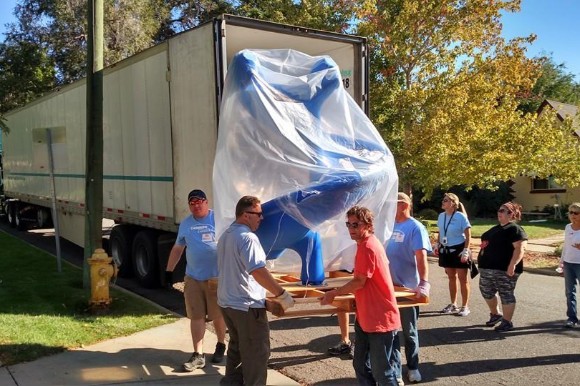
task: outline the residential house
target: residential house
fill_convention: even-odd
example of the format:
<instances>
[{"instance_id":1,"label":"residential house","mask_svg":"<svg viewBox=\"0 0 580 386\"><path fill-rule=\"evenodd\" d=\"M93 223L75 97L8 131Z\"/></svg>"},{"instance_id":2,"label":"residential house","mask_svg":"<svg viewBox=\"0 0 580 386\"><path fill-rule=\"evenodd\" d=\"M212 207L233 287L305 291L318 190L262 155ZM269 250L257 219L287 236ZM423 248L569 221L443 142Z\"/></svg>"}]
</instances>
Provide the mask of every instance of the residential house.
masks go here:
<instances>
[{"instance_id":1,"label":"residential house","mask_svg":"<svg viewBox=\"0 0 580 386\"><path fill-rule=\"evenodd\" d=\"M556 184L552 178L541 179L521 176L514 179L514 184L512 188L514 191L515 200L522 205L524 211L542 211L545 206L550 206L559 205L563 215L567 210L561 206L580 201L580 187L570 189ZM563 122L568 116L576 120L573 122L574 134L580 137L580 114L577 115L579 109L577 106L546 99L543 101L538 110L539 115L543 114L549 108L556 111L558 119Z\"/></svg>"}]
</instances>

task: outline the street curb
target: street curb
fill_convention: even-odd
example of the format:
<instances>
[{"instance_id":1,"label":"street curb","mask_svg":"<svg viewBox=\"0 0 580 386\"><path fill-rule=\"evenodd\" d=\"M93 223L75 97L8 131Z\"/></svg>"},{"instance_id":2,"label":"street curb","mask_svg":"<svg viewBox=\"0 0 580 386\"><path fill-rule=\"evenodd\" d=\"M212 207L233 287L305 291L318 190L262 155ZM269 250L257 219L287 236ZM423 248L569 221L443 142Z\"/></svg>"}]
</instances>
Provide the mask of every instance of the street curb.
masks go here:
<instances>
[{"instance_id":1,"label":"street curb","mask_svg":"<svg viewBox=\"0 0 580 386\"><path fill-rule=\"evenodd\" d=\"M544 268L538 268L524 267L524 272L526 272L534 274L538 274L548 276L562 276L561 274L557 273L554 269Z\"/></svg>"},{"instance_id":2,"label":"street curb","mask_svg":"<svg viewBox=\"0 0 580 386\"><path fill-rule=\"evenodd\" d=\"M115 284L110 284L110 287L112 287L121 292L125 293L125 294L141 300L146 303L160 310L161 312L171 314L176 317L179 318L183 318L184 316L180 314L166 308L140 295L117 285Z\"/></svg>"},{"instance_id":3,"label":"street curb","mask_svg":"<svg viewBox=\"0 0 580 386\"><path fill-rule=\"evenodd\" d=\"M548 268L538 268L526 267L524 266L523 270L528 273L535 274L537 274L549 276L562 276L561 274L557 273L554 269ZM438 263L438 259L439 258L431 256L427 256L428 262Z\"/></svg>"}]
</instances>

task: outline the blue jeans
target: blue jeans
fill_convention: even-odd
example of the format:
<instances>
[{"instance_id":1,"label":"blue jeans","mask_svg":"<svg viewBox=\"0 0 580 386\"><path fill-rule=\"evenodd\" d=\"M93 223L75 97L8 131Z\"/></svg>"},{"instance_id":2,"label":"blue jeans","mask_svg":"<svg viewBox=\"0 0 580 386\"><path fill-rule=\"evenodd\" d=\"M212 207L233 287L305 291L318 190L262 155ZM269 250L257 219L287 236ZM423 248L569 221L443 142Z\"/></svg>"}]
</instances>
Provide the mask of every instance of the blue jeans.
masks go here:
<instances>
[{"instance_id":1,"label":"blue jeans","mask_svg":"<svg viewBox=\"0 0 580 386\"><path fill-rule=\"evenodd\" d=\"M394 345L394 350L398 359L397 363L400 365L396 368L397 377L402 379L402 360L400 339L402 338L405 346L405 353L408 370L414 370L418 369L419 361L419 340L418 327L419 307L405 307L399 309L401 318L402 330L398 340L397 338Z\"/></svg>"},{"instance_id":2,"label":"blue jeans","mask_svg":"<svg viewBox=\"0 0 580 386\"><path fill-rule=\"evenodd\" d=\"M567 314L568 320L578 323L577 311L576 290L576 286L577 282L580 282L580 264L576 264L572 263L564 262L563 267L565 282L565 289L567 304Z\"/></svg>"},{"instance_id":3,"label":"blue jeans","mask_svg":"<svg viewBox=\"0 0 580 386\"><path fill-rule=\"evenodd\" d=\"M370 333L364 332L356 320L355 323L355 344L353 365L359 385L367 386L378 386L388 385L397 386L395 371L398 365L396 364L397 358L393 349L393 343L397 335L397 331Z\"/></svg>"}]
</instances>

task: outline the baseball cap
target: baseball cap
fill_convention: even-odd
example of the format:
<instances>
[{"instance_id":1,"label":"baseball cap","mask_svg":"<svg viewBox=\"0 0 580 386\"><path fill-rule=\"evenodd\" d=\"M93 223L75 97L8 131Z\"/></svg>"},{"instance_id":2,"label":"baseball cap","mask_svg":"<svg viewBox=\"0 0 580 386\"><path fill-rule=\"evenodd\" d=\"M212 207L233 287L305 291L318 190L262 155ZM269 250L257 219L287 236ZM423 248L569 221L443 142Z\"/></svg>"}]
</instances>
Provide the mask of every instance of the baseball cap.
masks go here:
<instances>
[{"instance_id":1,"label":"baseball cap","mask_svg":"<svg viewBox=\"0 0 580 386\"><path fill-rule=\"evenodd\" d=\"M397 202L405 202L411 205L412 203L412 201L410 197L406 194L402 192L399 192L397 198Z\"/></svg>"},{"instance_id":2,"label":"baseball cap","mask_svg":"<svg viewBox=\"0 0 580 386\"><path fill-rule=\"evenodd\" d=\"M188 195L188 202L189 202L194 199L200 199L205 200L207 199L206 195L202 190L196 189L194 190L192 190Z\"/></svg>"}]
</instances>

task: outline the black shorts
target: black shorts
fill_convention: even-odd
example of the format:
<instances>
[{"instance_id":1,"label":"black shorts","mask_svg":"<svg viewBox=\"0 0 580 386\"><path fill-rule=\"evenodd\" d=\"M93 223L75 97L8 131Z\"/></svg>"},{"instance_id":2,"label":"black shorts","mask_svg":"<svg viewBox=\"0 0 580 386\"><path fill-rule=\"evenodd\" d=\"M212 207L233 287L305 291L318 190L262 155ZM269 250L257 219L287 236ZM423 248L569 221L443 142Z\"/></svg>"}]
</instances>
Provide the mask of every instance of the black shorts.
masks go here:
<instances>
[{"instance_id":1,"label":"black shorts","mask_svg":"<svg viewBox=\"0 0 580 386\"><path fill-rule=\"evenodd\" d=\"M439 252L439 266L446 268L454 268L467 269L470 265L467 263L462 263L459 255L463 251L464 247L464 243L458 245L445 247L440 245Z\"/></svg>"}]
</instances>

